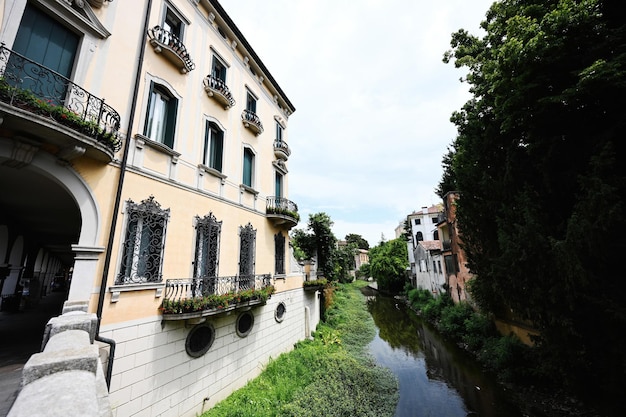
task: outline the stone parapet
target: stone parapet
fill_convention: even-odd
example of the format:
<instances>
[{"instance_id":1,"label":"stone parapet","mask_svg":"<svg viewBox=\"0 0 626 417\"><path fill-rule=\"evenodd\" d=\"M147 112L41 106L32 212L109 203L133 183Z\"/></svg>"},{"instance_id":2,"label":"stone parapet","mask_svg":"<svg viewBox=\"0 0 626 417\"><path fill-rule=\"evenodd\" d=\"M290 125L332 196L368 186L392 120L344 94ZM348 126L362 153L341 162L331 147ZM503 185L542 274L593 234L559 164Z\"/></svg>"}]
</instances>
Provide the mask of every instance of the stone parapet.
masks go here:
<instances>
[{"instance_id":1,"label":"stone parapet","mask_svg":"<svg viewBox=\"0 0 626 417\"><path fill-rule=\"evenodd\" d=\"M93 344L96 327L96 315L77 311L73 311L58 317L52 318L46 326L43 344L43 352L32 355L23 368L21 390L7 417L45 416L50 417L82 416L87 417L111 417L112 413L105 379L97 345Z\"/></svg>"}]
</instances>

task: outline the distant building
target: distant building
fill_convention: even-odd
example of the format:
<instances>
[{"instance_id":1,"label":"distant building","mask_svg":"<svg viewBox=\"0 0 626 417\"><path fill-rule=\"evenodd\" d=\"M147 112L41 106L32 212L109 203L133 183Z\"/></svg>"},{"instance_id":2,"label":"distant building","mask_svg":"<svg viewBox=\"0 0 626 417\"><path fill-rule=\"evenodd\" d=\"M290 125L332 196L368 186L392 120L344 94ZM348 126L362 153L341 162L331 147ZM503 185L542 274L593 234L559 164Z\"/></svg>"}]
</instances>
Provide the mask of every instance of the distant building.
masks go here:
<instances>
[{"instance_id":1,"label":"distant building","mask_svg":"<svg viewBox=\"0 0 626 417\"><path fill-rule=\"evenodd\" d=\"M415 257L415 251L420 241L430 241L439 240L439 232L437 228L437 223L441 220L443 213L443 204L439 204L429 207L424 207L419 211L415 211L406 216L406 220L402 221L396 230L396 234L398 234L398 230L402 229L402 233L408 232L407 248L409 260L409 275L412 282L415 283L417 278L417 267ZM410 229L405 231L405 225Z\"/></svg>"},{"instance_id":2,"label":"distant building","mask_svg":"<svg viewBox=\"0 0 626 417\"><path fill-rule=\"evenodd\" d=\"M419 241L415 249L414 254L416 269L415 281L411 284L417 288L430 290L433 295L438 295L445 291L445 286L446 281L443 266L442 248L441 241L437 240L431 240L427 241Z\"/></svg>"},{"instance_id":3,"label":"distant building","mask_svg":"<svg viewBox=\"0 0 626 417\"><path fill-rule=\"evenodd\" d=\"M447 193L444 197L444 216L442 221L438 224L439 234L442 245L442 252L446 276L446 281L449 287L450 294L454 302L466 301L470 301L470 295L466 290L466 285L473 277L468 268L465 253L461 247L462 238L461 238L456 217L456 207L455 203L460 197L460 193L452 191Z\"/></svg>"}]
</instances>

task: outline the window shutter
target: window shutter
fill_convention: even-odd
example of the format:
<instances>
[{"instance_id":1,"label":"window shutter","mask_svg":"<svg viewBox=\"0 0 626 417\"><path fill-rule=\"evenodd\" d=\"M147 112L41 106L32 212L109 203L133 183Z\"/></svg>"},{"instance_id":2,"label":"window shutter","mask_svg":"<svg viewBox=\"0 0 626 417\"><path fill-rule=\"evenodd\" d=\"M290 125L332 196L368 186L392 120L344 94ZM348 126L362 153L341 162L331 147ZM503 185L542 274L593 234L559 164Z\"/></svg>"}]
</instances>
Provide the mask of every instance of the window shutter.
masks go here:
<instances>
[{"instance_id":1,"label":"window shutter","mask_svg":"<svg viewBox=\"0 0 626 417\"><path fill-rule=\"evenodd\" d=\"M176 99L172 97L168 102L167 107L167 114L165 123L166 123L165 131L164 144L173 149L174 147L174 139L176 123L178 103Z\"/></svg>"}]
</instances>

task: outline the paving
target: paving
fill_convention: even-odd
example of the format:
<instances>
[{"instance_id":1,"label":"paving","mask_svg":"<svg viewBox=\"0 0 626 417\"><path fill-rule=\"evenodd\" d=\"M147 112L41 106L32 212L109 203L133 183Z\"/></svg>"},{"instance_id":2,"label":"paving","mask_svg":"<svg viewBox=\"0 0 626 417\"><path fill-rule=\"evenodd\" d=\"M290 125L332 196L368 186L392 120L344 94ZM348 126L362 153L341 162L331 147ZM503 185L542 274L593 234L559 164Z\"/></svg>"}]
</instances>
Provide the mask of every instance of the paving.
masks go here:
<instances>
[{"instance_id":1,"label":"paving","mask_svg":"<svg viewBox=\"0 0 626 417\"><path fill-rule=\"evenodd\" d=\"M16 312L0 311L0 417L6 417L20 389L21 374L24 365L32 354L40 352L44 329L46 324L50 318L61 314L62 306L66 298L66 292L52 292L41 298L36 305L25 305Z\"/></svg>"}]
</instances>

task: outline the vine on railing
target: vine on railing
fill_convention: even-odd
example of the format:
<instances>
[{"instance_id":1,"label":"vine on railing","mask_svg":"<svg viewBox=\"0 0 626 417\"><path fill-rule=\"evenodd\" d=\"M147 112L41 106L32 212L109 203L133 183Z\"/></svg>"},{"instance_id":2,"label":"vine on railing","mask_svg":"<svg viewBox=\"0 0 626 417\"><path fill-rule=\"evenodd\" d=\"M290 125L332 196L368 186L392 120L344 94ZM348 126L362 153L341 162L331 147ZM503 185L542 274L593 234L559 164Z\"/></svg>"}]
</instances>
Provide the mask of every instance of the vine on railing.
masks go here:
<instances>
[{"instance_id":1,"label":"vine on railing","mask_svg":"<svg viewBox=\"0 0 626 417\"><path fill-rule=\"evenodd\" d=\"M285 215L291 217L297 221L299 221L300 217L298 213L298 209L297 205L293 202L287 199L282 197L271 196L266 198L266 214L278 214Z\"/></svg>"},{"instance_id":2,"label":"vine on railing","mask_svg":"<svg viewBox=\"0 0 626 417\"><path fill-rule=\"evenodd\" d=\"M92 137L114 152L121 150L121 141L118 133L120 126L120 115L102 99L98 98L60 74L29 59L24 56L13 51L0 44L0 101L35 114L52 118L56 122L82 134Z\"/></svg>"}]
</instances>

